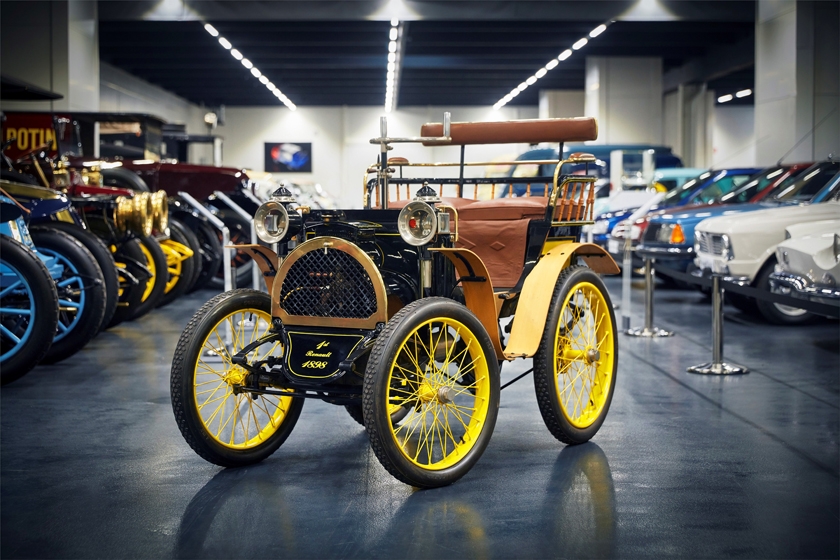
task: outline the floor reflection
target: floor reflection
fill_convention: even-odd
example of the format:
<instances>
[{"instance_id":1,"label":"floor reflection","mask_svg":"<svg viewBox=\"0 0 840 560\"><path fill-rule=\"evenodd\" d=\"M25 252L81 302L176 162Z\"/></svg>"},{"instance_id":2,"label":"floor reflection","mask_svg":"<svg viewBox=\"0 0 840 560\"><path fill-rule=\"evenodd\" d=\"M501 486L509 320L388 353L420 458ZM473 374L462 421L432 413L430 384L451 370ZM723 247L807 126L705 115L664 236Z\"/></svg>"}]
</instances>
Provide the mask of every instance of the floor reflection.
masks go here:
<instances>
[{"instance_id":1,"label":"floor reflection","mask_svg":"<svg viewBox=\"0 0 840 560\"><path fill-rule=\"evenodd\" d=\"M603 451L597 444L590 442L576 446L568 446L561 451L552 471L552 475L546 488L542 517L545 522L544 530L540 534L551 540L552 555L572 558L607 557L614 556L616 532L616 510L615 491L609 463Z\"/></svg>"}]
</instances>

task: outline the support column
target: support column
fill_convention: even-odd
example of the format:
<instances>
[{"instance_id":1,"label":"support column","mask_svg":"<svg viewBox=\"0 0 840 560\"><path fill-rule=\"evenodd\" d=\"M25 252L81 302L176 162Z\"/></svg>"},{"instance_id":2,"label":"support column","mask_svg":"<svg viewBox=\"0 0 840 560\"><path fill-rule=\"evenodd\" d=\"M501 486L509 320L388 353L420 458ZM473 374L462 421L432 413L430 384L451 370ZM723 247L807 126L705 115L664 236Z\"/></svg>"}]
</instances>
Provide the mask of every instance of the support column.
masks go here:
<instances>
[{"instance_id":1,"label":"support column","mask_svg":"<svg viewBox=\"0 0 840 560\"><path fill-rule=\"evenodd\" d=\"M15 1L3 0L0 4L0 66L4 74L63 95L63 99L50 102L3 102L2 110L74 110L97 111L99 107L99 60L97 2L93 0L37 1Z\"/></svg>"},{"instance_id":2,"label":"support column","mask_svg":"<svg viewBox=\"0 0 840 560\"><path fill-rule=\"evenodd\" d=\"M835 2L819 2L798 0L760 0L757 4L756 31L756 66L755 95L756 157L758 165L769 165L782 158L788 162L811 161L825 158L831 153L840 154L840 36L837 31L840 23L840 6Z\"/></svg>"},{"instance_id":3,"label":"support column","mask_svg":"<svg viewBox=\"0 0 840 560\"><path fill-rule=\"evenodd\" d=\"M597 117L599 125L599 144L631 143L661 144L663 123L662 80L662 59L657 57L586 57L585 115Z\"/></svg>"},{"instance_id":4,"label":"support column","mask_svg":"<svg viewBox=\"0 0 840 560\"><path fill-rule=\"evenodd\" d=\"M585 92L582 90L539 90L539 111L538 115L540 119L553 118L579 117L585 115Z\"/></svg>"}]
</instances>

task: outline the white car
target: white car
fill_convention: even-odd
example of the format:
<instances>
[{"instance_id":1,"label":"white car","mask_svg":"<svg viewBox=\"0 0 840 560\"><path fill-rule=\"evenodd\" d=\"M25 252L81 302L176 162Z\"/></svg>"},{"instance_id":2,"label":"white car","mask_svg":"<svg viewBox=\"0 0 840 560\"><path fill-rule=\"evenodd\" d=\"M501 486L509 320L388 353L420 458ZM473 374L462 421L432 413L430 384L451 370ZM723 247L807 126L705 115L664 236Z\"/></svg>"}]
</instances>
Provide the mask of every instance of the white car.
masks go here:
<instances>
[{"instance_id":1,"label":"white car","mask_svg":"<svg viewBox=\"0 0 840 560\"><path fill-rule=\"evenodd\" d=\"M776 247L776 270L770 277L771 286L783 292L796 297L840 307L840 286L837 281L840 276L840 218L836 219L798 224L787 228L787 239Z\"/></svg>"},{"instance_id":2,"label":"white car","mask_svg":"<svg viewBox=\"0 0 840 560\"><path fill-rule=\"evenodd\" d=\"M721 274L728 280L743 285L751 285L759 289L770 290L769 277L775 270L777 245L785 240L785 229L798 223L837 219L840 215L840 201L834 200L822 203L767 209L749 213L711 218L701 222L695 229L695 264L700 270ZM761 300L756 300L752 303L743 302L741 298L733 298L733 303L748 310L754 305L763 317L772 322L782 324L795 324L807 321L811 316L803 310Z\"/></svg>"}]
</instances>

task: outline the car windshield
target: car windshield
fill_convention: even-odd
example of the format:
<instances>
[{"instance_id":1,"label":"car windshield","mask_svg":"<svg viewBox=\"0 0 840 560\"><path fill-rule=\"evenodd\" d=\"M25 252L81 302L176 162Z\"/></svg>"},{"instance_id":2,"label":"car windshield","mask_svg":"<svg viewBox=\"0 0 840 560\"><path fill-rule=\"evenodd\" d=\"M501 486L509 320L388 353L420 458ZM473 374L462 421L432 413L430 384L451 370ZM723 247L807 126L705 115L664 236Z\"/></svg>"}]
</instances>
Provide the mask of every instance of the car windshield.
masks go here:
<instances>
[{"instance_id":1,"label":"car windshield","mask_svg":"<svg viewBox=\"0 0 840 560\"><path fill-rule=\"evenodd\" d=\"M662 204L671 205L678 205L683 202L688 200L698 185L705 181L711 176L711 172L705 172L697 177L688 181L680 187L670 191L663 197Z\"/></svg>"},{"instance_id":2,"label":"car windshield","mask_svg":"<svg viewBox=\"0 0 840 560\"><path fill-rule=\"evenodd\" d=\"M840 169L840 162L822 162L807 169L801 173L786 180L775 189L771 195L774 200L801 202L810 201L828 182Z\"/></svg>"},{"instance_id":3,"label":"car windshield","mask_svg":"<svg viewBox=\"0 0 840 560\"><path fill-rule=\"evenodd\" d=\"M722 196L732 192L735 188L748 181L751 175L746 174L739 174L735 173L726 175L706 186L695 196L690 198L690 202L699 203L712 203L718 201Z\"/></svg>"},{"instance_id":4,"label":"car windshield","mask_svg":"<svg viewBox=\"0 0 840 560\"><path fill-rule=\"evenodd\" d=\"M758 173L749 178L746 182L730 192L721 196L719 202L728 203L741 203L746 202L765 188L785 172L785 167L774 166Z\"/></svg>"},{"instance_id":5,"label":"car windshield","mask_svg":"<svg viewBox=\"0 0 840 560\"><path fill-rule=\"evenodd\" d=\"M832 179L820 192L815 195L812 201L815 202L836 201L840 201L840 173L837 173Z\"/></svg>"}]
</instances>

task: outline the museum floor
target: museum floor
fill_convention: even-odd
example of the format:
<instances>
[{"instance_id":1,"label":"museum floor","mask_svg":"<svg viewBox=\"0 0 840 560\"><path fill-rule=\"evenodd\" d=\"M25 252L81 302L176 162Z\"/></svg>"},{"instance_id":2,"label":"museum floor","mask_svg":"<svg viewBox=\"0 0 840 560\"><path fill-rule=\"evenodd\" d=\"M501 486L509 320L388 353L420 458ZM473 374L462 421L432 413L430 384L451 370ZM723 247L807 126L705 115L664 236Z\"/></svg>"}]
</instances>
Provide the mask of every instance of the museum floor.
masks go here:
<instances>
[{"instance_id":1,"label":"museum floor","mask_svg":"<svg viewBox=\"0 0 840 560\"><path fill-rule=\"evenodd\" d=\"M565 448L548 433L539 414L530 376L504 390L496 429L487 451L472 471L451 487L419 492L390 478L371 452L365 432L340 407L309 400L291 438L270 459L252 467L227 471L203 461L185 444L174 421L169 396L169 365L181 329L210 292L197 293L99 336L79 354L57 366L41 366L0 393L0 555L4 558L546 558L550 557L835 558L840 554L840 501L838 445L840 338L837 321L786 329L755 322L727 306L725 357L753 369L749 375L723 378L691 375L685 367L710 360L710 302L692 290L657 290L656 324L677 331L673 339L643 340L620 336L620 362L615 397L605 424L591 443ZM530 367L530 360L504 366L503 383ZM634 290L634 326L641 324L641 286ZM614 301L621 299L618 279L608 280Z\"/></svg>"}]
</instances>

